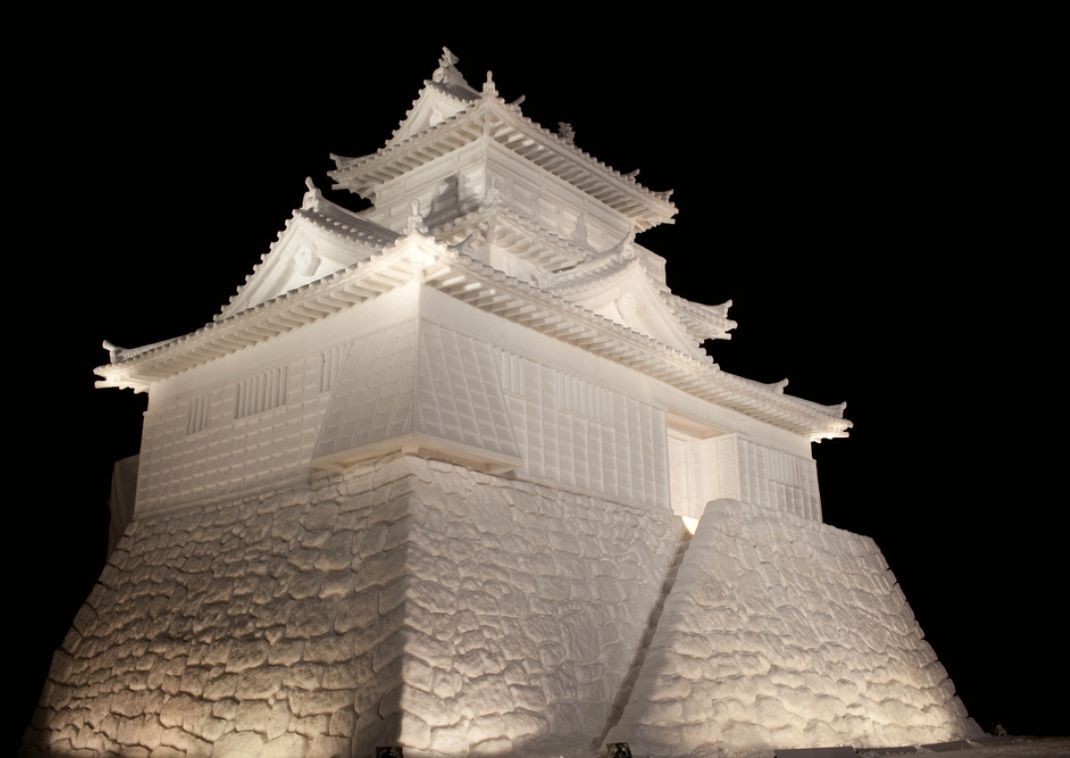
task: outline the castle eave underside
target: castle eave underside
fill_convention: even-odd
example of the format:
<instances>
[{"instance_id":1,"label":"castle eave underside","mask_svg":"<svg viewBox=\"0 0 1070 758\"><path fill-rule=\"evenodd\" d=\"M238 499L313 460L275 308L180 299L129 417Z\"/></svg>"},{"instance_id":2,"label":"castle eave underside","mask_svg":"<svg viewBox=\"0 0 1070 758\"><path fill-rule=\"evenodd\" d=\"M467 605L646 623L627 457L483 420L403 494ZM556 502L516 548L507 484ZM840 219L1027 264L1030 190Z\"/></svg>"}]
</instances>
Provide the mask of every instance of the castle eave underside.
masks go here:
<instances>
[{"instance_id":1,"label":"castle eave underside","mask_svg":"<svg viewBox=\"0 0 1070 758\"><path fill-rule=\"evenodd\" d=\"M699 360L556 296L540 290L456 250L445 250L428 238L412 234L372 258L187 335L135 354L127 360L118 352L116 362L96 369L103 380L98 385L144 390L149 384L317 321L384 294L419 277L424 284L483 311L504 318L653 377L700 398L811 439L844 436L852 424L842 417L843 406L827 407L782 394L775 389L722 371L711 359Z\"/></svg>"}]
</instances>

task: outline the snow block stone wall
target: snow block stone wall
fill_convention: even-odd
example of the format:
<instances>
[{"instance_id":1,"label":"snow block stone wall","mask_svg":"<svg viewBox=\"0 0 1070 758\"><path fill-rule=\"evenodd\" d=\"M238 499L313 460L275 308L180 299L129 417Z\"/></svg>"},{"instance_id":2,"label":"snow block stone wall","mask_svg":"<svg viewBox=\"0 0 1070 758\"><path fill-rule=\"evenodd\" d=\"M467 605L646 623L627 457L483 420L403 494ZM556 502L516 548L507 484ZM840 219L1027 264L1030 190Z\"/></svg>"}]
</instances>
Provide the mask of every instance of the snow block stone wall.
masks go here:
<instances>
[{"instance_id":1,"label":"snow block stone wall","mask_svg":"<svg viewBox=\"0 0 1070 758\"><path fill-rule=\"evenodd\" d=\"M953 685L923 635L874 541L810 520L730 500L720 500L708 505L683 559L624 713L606 741L628 743L634 756L688 756L758 752L771 749L848 745L871 747L939 742L981 734L956 696Z\"/></svg>"},{"instance_id":2,"label":"snow block stone wall","mask_svg":"<svg viewBox=\"0 0 1070 758\"><path fill-rule=\"evenodd\" d=\"M367 757L380 745L403 745L407 757L484 755L590 755L607 729L613 702L631 666L682 534L668 509L646 510L410 456L397 456L337 474L316 474L308 486L146 515L131 523L57 653L22 753L41 755Z\"/></svg>"}]
</instances>

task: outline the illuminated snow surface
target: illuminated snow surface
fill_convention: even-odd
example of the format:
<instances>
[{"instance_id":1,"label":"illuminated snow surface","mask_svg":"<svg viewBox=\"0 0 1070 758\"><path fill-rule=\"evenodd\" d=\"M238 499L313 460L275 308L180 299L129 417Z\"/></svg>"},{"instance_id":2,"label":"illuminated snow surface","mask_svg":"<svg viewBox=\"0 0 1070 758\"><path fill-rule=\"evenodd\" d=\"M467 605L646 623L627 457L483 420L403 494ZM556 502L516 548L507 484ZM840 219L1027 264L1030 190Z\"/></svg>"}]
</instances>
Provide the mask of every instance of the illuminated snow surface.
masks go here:
<instances>
[{"instance_id":1,"label":"illuminated snow surface","mask_svg":"<svg viewBox=\"0 0 1070 758\"><path fill-rule=\"evenodd\" d=\"M590 756L608 725L621 718L612 736L636 743L637 755L702 755L774 745L886 744L935 741L975 733L871 540L800 518L785 520L758 507L727 501L710 505L688 547L644 658L640 653L646 624L686 532L667 510L647 512L553 488L470 471L455 465L405 455L318 479L313 486L148 516L129 527L54 661L28 741L38 748L98 755L184 750L189 755L369 756L375 744L403 744L407 757L499 754ZM643 665L629 697L628 673L640 659ZM623 718L612 706L626 696Z\"/></svg>"},{"instance_id":2,"label":"illuminated snow surface","mask_svg":"<svg viewBox=\"0 0 1070 758\"><path fill-rule=\"evenodd\" d=\"M821 405L721 369L702 347L706 340L731 338L730 302L712 305L685 300L669 290L663 260L635 236L676 216L670 192L652 190L585 153L568 124L546 130L501 96L490 72L479 90L467 84L447 50L388 143L371 155L335 159L331 180L374 204L356 213L326 199L311 180L275 242L214 320L190 334L129 350L109 343L99 385L148 392L134 503L113 512L134 514L53 662L26 740L27 755L371 757L376 746L403 745L405 758L490 755L591 756L608 740L633 742L636 756L711 755L793 746L918 744L978 735L873 541L823 524L813 443L848 435L843 405Z\"/></svg>"}]
</instances>

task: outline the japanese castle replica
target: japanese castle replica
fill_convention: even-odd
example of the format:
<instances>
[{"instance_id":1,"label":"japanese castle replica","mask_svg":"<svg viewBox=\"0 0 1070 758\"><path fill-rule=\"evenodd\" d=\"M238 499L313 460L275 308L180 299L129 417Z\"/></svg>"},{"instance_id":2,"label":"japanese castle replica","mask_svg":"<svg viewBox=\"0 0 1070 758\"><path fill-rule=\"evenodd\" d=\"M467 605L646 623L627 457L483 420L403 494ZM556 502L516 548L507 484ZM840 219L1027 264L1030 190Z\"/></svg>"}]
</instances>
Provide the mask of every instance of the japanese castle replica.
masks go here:
<instances>
[{"instance_id":1,"label":"japanese castle replica","mask_svg":"<svg viewBox=\"0 0 1070 758\"><path fill-rule=\"evenodd\" d=\"M721 370L700 347L705 340L729 338L728 303L712 306L680 299L666 285L664 260L637 242L636 234L674 217L670 193L653 191L581 150L568 124L547 131L500 96L489 73L480 89L469 86L448 49L391 139L373 155L335 158L332 181L373 203L358 213L329 202L311 182L277 241L210 324L185 336L135 349L112 347L98 385L148 392L134 514L55 658L22 750L27 755L355 757L771 755L776 748L916 745L977 734L873 540L823 525L812 442L847 435L843 406L825 407Z\"/></svg>"}]
</instances>

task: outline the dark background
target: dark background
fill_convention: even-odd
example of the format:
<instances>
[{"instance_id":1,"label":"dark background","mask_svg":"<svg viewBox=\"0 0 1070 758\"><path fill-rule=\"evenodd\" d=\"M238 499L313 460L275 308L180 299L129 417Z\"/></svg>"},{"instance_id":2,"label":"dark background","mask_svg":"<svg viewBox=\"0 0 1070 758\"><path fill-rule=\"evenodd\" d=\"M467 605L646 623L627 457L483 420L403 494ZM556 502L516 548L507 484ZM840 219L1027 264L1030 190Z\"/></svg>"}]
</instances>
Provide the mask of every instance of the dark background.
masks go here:
<instances>
[{"instance_id":1,"label":"dark background","mask_svg":"<svg viewBox=\"0 0 1070 758\"><path fill-rule=\"evenodd\" d=\"M306 174L327 188L328 152L357 156L376 150L396 127L447 43L472 86L479 87L489 67L506 100L525 94L524 113L547 126L570 120L579 146L623 172L641 167L640 182L655 190L674 188L678 222L642 234L638 241L667 258L669 283L679 295L710 304L733 298L734 339L711 346L723 368L764 382L790 377L789 393L826 403L847 401L852 437L816 445L826 522L876 538L971 714L987 730L1001 723L1014 734L1070 733L1064 697L1053 697L1069 674L1061 616L1066 590L1063 525L1066 502L1054 453L1063 384L1054 366L1062 320L1055 261L1066 252L1040 231L1059 208L1044 182L1066 183L1052 165L1052 109L1059 95L1043 83L1052 57L1033 27L999 19L817 17L648 21L578 28L566 6L531 12L520 22L486 16L484 28L439 24L399 6L400 19L322 18L297 29L208 28L177 19L115 31L99 16L84 35L74 19L40 53L57 72L19 70L10 92L22 135L9 141L9 164L26 167L6 219L25 239L9 252L9 380L17 393L14 478L28 489L7 507L16 515L7 573L18 604L9 620L15 661L7 737L14 744L30 716L51 657L103 564L111 463L138 450L143 396L93 388L92 368L106 361L101 339L131 347L188 332L206 323L259 259L303 194ZM364 207L358 197L331 191L327 196L352 208Z\"/></svg>"}]
</instances>

